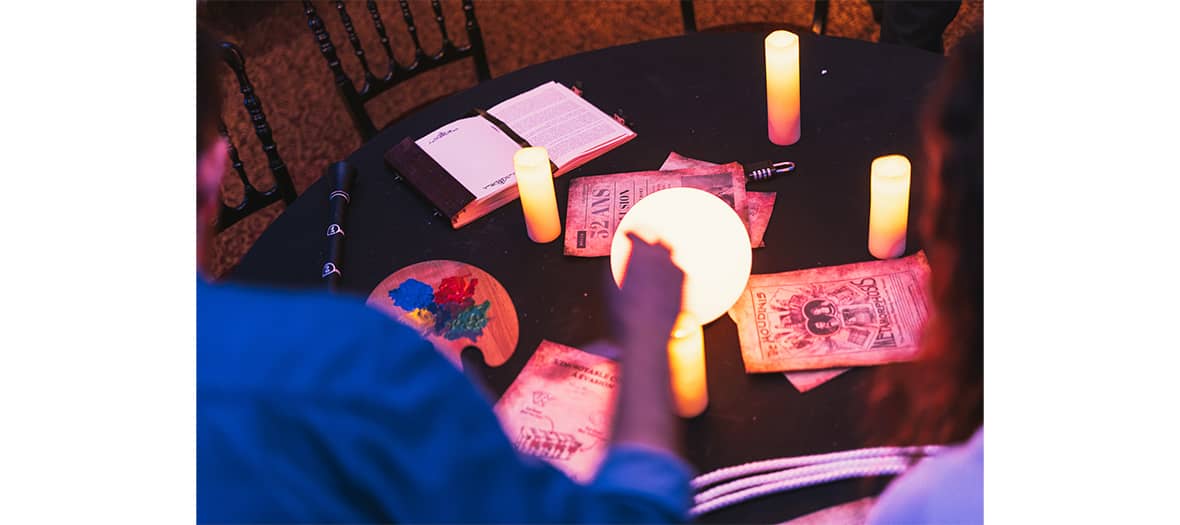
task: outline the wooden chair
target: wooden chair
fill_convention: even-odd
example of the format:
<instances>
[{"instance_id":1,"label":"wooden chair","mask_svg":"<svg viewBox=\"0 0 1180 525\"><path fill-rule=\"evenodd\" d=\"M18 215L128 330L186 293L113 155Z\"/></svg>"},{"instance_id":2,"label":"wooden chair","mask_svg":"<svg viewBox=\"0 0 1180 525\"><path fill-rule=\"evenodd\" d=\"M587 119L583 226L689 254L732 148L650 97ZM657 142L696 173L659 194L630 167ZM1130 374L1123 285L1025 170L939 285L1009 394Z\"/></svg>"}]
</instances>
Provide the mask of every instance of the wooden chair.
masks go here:
<instances>
[{"instance_id":1,"label":"wooden chair","mask_svg":"<svg viewBox=\"0 0 1180 525\"><path fill-rule=\"evenodd\" d=\"M228 206L223 199L216 225L216 231L220 232L251 214L280 200L289 205L296 199L297 195L292 179L273 139L272 131L268 123L260 100L257 96L245 70L245 57L237 46L229 42L220 42L223 59L235 75L243 98L243 103L267 159L269 168L274 179L274 185L268 190L260 191L251 184L236 147L230 138L223 120L219 118L218 125L219 133L229 142L228 153L233 168L243 185L244 192L242 201L237 206Z\"/></svg>"},{"instance_id":2,"label":"wooden chair","mask_svg":"<svg viewBox=\"0 0 1180 525\"><path fill-rule=\"evenodd\" d=\"M707 28L703 31L726 32L768 32L778 29L786 28L796 31L810 31L816 34L824 34L831 0L815 0L812 21L810 28L793 27L789 24L747 23L731 24ZM680 0L680 4L685 34L698 31L695 16L695 9L694 0Z\"/></svg>"},{"instance_id":3,"label":"wooden chair","mask_svg":"<svg viewBox=\"0 0 1180 525\"><path fill-rule=\"evenodd\" d=\"M442 39L442 47L437 53L428 54L420 44L415 23L407 0L399 0L403 18L415 48L413 62L405 66L396 60L381 16L375 1L369 0L366 6L385 53L388 71L381 77L373 73L344 2L338 0L334 3L354 53L363 68L364 76L363 84L359 89L343 70L335 48L322 20L311 2L304 0L303 5L309 27L334 79L338 91L363 141L371 139L379 130L365 108L366 103L399 84L424 72L461 59L472 58L479 83L491 78L482 35L475 15L473 0L462 0L468 44L459 48L449 39L440 0L430 1Z\"/></svg>"}]
</instances>

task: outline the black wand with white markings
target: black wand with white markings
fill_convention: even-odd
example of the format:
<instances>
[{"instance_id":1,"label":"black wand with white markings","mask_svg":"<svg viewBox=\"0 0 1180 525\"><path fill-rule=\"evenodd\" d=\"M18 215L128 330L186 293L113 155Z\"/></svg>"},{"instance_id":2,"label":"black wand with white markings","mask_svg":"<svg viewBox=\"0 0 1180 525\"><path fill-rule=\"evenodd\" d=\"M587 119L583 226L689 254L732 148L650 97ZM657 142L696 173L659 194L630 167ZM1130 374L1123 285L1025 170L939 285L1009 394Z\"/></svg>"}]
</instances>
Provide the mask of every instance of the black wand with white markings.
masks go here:
<instances>
[{"instance_id":1,"label":"black wand with white markings","mask_svg":"<svg viewBox=\"0 0 1180 525\"><path fill-rule=\"evenodd\" d=\"M329 179L331 189L328 198L331 211L331 218L325 232L328 242L327 260L322 266L321 277L326 280L330 290L334 291L338 289L342 265L345 235L344 225L347 209L351 199L350 195L352 184L356 176L356 169L344 160L332 164L327 168L325 174Z\"/></svg>"}]
</instances>

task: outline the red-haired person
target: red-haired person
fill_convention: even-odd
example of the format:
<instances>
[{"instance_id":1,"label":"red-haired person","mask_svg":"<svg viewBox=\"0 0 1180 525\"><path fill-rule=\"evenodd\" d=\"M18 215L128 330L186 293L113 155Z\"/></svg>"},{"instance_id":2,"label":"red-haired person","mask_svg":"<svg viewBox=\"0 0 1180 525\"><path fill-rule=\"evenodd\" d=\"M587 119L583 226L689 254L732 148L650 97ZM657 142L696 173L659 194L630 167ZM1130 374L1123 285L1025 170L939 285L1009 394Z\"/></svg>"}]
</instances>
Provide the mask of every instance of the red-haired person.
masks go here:
<instances>
[{"instance_id":1,"label":"red-haired person","mask_svg":"<svg viewBox=\"0 0 1180 525\"><path fill-rule=\"evenodd\" d=\"M890 367L890 374L876 389L877 401L901 408L903 413L889 412L891 421L898 427L891 433L894 441L907 444L958 443L937 456L923 460L887 487L871 511L869 523L981 523L983 519L983 44L982 33L965 38L953 52L926 110L924 129L931 170L926 189L926 202L921 227L931 268L930 290L933 313L923 335L923 358L913 364Z\"/></svg>"}]
</instances>

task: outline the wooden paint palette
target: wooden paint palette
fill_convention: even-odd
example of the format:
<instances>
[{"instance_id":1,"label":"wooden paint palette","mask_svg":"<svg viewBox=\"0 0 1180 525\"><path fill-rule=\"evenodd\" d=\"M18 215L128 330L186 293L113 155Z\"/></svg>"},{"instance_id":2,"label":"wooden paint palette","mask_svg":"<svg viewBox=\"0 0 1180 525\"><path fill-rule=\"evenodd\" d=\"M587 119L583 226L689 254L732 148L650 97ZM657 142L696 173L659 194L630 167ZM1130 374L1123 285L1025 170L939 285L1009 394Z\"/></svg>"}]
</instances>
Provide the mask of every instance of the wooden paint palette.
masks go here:
<instances>
[{"instance_id":1,"label":"wooden paint palette","mask_svg":"<svg viewBox=\"0 0 1180 525\"><path fill-rule=\"evenodd\" d=\"M498 366L507 361L514 351L518 341L519 329L517 314L510 298L503 286L487 272L469 264L447 260L431 260L414 264L398 270L379 283L369 295L367 303L419 332L456 364L460 366L460 354L467 346L475 346L482 352L485 362L490 366Z\"/></svg>"}]
</instances>

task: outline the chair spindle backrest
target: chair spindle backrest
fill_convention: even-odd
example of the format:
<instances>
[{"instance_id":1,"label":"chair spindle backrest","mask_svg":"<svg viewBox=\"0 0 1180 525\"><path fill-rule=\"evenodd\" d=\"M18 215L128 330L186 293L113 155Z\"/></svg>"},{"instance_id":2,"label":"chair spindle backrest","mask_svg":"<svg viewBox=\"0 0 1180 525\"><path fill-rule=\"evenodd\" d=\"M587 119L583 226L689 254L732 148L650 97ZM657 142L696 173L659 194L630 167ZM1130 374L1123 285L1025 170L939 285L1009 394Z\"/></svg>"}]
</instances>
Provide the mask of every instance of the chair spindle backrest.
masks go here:
<instances>
[{"instance_id":1,"label":"chair spindle backrest","mask_svg":"<svg viewBox=\"0 0 1180 525\"><path fill-rule=\"evenodd\" d=\"M459 48L450 39L446 28L441 1L431 0L431 5L441 38L442 44L438 53L428 54L421 45L416 25L407 0L399 0L402 16L407 28L407 32L414 46L414 60L406 66L395 59L386 28L376 2L372 0L366 2L367 9L386 56L386 74L379 76L373 72L344 1L336 0L334 4L353 50L362 68L364 76L363 84L358 88L344 71L334 45L322 19L310 0L303 0L303 6L308 25L333 77L338 90L363 141L375 136L378 129L365 107L366 103L397 85L421 73L464 58L472 57L478 81L482 82L491 78L481 32L475 16L473 0L462 0L468 44Z\"/></svg>"},{"instance_id":2,"label":"chair spindle backrest","mask_svg":"<svg viewBox=\"0 0 1180 525\"><path fill-rule=\"evenodd\" d=\"M830 4L830 0L815 0L812 21L810 29L813 33L822 35L826 29L826 23L828 16ZM693 33L698 31L695 14L695 9L694 0L679 0L685 33Z\"/></svg>"},{"instance_id":3,"label":"chair spindle backrest","mask_svg":"<svg viewBox=\"0 0 1180 525\"><path fill-rule=\"evenodd\" d=\"M228 206L223 199L217 222L217 230L221 231L253 213L281 199L290 205L297 196L295 188L285 163L280 156L261 103L246 72L244 55L236 45L228 42L220 43L223 60L235 74L243 100L243 105L247 111L252 125L267 158L268 166L276 183L269 190L261 191L255 188L250 182L236 147L230 137L224 121L219 118L218 127L219 134L227 140L229 157L233 168L243 186L243 200L236 206Z\"/></svg>"}]
</instances>

